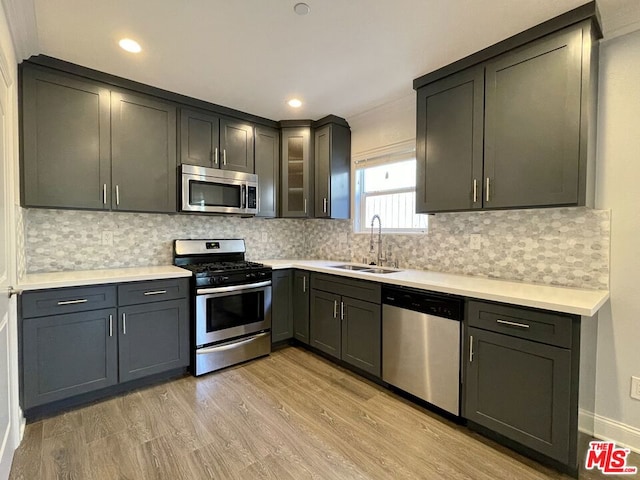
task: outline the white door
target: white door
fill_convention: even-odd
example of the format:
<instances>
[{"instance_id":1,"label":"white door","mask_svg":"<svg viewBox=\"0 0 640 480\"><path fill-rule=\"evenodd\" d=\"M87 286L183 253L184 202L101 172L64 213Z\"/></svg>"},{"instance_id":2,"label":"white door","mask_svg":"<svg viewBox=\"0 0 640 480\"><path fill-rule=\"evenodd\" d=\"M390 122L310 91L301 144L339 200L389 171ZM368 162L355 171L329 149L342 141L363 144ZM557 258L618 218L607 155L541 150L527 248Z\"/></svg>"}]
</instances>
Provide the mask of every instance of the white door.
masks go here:
<instances>
[{"instance_id":1,"label":"white door","mask_svg":"<svg viewBox=\"0 0 640 480\"><path fill-rule=\"evenodd\" d=\"M11 85L11 77L3 57L0 63L0 480L8 478L14 451L19 439L18 431L19 427L17 397L17 341L16 298L8 295L9 290L16 280L15 255L15 241L13 181L13 138L15 115L13 104L14 91ZM5 56L0 48L0 58Z\"/></svg>"}]
</instances>

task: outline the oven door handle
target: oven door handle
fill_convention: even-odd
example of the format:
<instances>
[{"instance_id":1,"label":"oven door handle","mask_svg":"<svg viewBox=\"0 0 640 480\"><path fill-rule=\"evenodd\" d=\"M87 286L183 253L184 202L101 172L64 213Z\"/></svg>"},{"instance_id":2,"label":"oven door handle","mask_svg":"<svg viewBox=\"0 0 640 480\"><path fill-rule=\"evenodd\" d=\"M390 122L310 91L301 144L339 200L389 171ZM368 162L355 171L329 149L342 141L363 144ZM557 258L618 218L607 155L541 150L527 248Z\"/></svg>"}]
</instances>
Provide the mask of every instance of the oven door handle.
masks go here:
<instances>
[{"instance_id":1,"label":"oven door handle","mask_svg":"<svg viewBox=\"0 0 640 480\"><path fill-rule=\"evenodd\" d=\"M265 332L252 336L244 340L237 342L233 342L222 345L199 349L195 350L197 355L201 355L224 351L227 350L238 347L242 345L250 343L265 336L269 336L271 332Z\"/></svg>"},{"instance_id":2,"label":"oven door handle","mask_svg":"<svg viewBox=\"0 0 640 480\"><path fill-rule=\"evenodd\" d=\"M196 293L197 295L210 294L220 293L235 292L270 286L272 285L272 281L265 281L256 283L239 285L224 287L220 287L204 289L197 289Z\"/></svg>"}]
</instances>

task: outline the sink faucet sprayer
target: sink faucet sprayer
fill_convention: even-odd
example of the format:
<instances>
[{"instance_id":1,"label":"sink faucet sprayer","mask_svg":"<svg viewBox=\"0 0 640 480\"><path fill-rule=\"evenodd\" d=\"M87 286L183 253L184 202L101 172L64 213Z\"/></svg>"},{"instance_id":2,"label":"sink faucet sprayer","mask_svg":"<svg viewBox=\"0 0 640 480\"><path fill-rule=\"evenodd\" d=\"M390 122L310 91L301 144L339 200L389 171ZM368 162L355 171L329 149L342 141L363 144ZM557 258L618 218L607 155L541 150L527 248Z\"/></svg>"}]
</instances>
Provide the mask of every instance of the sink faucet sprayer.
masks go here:
<instances>
[{"instance_id":1,"label":"sink faucet sprayer","mask_svg":"<svg viewBox=\"0 0 640 480\"><path fill-rule=\"evenodd\" d=\"M381 219L379 215L375 214L372 218L371 222L371 226L370 247L369 253L374 253L374 247L373 231L375 219L377 219L379 224L378 229L377 252L377 261L376 265L382 266L382 262L388 259L383 255L382 250L382 241L381 232L382 230Z\"/></svg>"}]
</instances>

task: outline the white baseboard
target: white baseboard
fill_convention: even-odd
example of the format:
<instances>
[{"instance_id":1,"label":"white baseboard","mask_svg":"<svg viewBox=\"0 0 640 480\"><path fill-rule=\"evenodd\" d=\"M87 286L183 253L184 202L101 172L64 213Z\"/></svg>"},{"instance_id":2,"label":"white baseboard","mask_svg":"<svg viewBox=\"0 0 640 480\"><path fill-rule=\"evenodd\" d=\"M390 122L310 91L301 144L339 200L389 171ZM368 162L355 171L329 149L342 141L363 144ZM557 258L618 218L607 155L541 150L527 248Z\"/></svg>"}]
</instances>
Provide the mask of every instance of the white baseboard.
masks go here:
<instances>
[{"instance_id":1,"label":"white baseboard","mask_svg":"<svg viewBox=\"0 0 640 480\"><path fill-rule=\"evenodd\" d=\"M579 410L579 430L602 440L615 442L617 446L628 448L636 453L640 453L640 429L605 417L582 410ZM590 425L593 425L593 431L590 431Z\"/></svg>"}]
</instances>

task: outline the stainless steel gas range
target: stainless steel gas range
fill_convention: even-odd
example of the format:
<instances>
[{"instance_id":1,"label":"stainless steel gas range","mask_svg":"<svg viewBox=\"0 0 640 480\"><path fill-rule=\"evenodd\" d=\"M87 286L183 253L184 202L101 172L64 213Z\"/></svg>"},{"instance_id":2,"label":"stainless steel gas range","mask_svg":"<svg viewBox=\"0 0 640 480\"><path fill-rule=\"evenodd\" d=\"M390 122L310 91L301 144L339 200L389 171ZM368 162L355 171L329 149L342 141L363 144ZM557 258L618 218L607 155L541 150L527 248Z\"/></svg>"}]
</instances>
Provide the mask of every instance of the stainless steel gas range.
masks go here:
<instances>
[{"instance_id":1,"label":"stainless steel gas range","mask_svg":"<svg viewBox=\"0 0 640 480\"><path fill-rule=\"evenodd\" d=\"M193 317L193 337L194 353L192 359L192 372L197 376L268 354L271 350L271 268L258 263L245 261L245 243L243 239L220 239L188 240L174 240L174 264L192 271Z\"/></svg>"}]
</instances>

